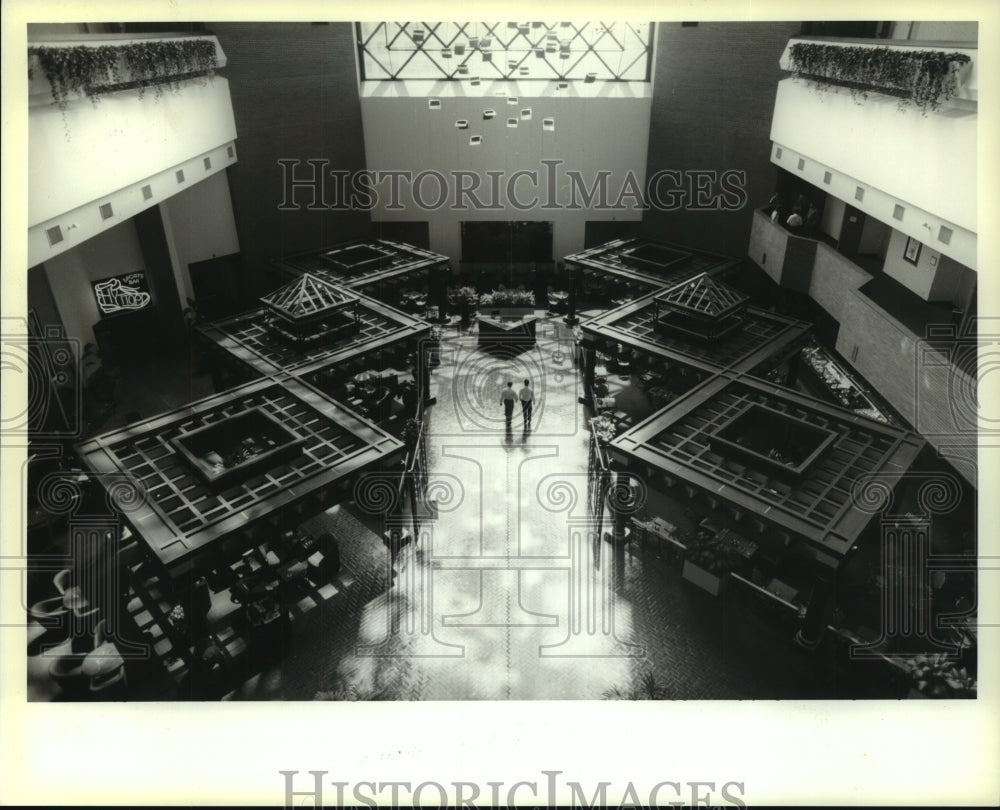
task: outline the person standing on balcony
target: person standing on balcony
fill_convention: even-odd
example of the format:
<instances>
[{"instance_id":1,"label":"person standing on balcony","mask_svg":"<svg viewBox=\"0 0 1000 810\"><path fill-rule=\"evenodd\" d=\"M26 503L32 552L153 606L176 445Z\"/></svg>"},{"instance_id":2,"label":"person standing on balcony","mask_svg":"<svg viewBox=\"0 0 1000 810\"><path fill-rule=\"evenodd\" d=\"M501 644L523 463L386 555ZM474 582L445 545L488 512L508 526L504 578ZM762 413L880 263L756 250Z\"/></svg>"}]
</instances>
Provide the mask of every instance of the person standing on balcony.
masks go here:
<instances>
[{"instance_id":1,"label":"person standing on balcony","mask_svg":"<svg viewBox=\"0 0 1000 810\"><path fill-rule=\"evenodd\" d=\"M818 224L819 211L814 203L810 203L808 211L806 214L804 222L806 232L810 234L814 234L817 228Z\"/></svg>"},{"instance_id":2,"label":"person standing on balcony","mask_svg":"<svg viewBox=\"0 0 1000 810\"><path fill-rule=\"evenodd\" d=\"M780 192L775 191L769 201L765 211L770 217L774 223L784 219L782 215L786 207L784 199Z\"/></svg>"},{"instance_id":3,"label":"person standing on balcony","mask_svg":"<svg viewBox=\"0 0 1000 810\"><path fill-rule=\"evenodd\" d=\"M507 387L502 391L501 398L501 403L505 410L505 421L508 431L511 425L513 410L517 396L512 388L512 381L507 381Z\"/></svg>"},{"instance_id":4,"label":"person standing on balcony","mask_svg":"<svg viewBox=\"0 0 1000 810\"><path fill-rule=\"evenodd\" d=\"M518 395L522 406L523 426L525 431L530 430L531 424L534 395L533 391L530 386L530 380L524 379L524 384Z\"/></svg>"}]
</instances>

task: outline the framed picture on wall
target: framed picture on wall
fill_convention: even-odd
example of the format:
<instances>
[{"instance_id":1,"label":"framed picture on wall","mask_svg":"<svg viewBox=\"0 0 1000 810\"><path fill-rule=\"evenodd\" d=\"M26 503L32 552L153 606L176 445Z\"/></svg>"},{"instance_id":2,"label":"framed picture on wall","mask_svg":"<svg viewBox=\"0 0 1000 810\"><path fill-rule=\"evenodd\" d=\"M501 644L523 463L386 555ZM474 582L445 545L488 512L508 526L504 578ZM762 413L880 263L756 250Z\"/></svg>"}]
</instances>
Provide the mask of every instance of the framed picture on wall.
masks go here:
<instances>
[{"instance_id":1,"label":"framed picture on wall","mask_svg":"<svg viewBox=\"0 0 1000 810\"><path fill-rule=\"evenodd\" d=\"M903 257L907 261L915 265L918 264L922 243L911 237L908 237Z\"/></svg>"}]
</instances>

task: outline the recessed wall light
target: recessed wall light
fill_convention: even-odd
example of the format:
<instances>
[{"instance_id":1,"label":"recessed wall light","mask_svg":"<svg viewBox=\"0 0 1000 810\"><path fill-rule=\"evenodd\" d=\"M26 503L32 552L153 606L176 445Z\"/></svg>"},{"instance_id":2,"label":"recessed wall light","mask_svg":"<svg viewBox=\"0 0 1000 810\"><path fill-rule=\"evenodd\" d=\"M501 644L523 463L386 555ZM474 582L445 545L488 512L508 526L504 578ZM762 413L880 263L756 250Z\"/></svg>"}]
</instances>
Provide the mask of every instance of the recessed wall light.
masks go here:
<instances>
[{"instance_id":1,"label":"recessed wall light","mask_svg":"<svg viewBox=\"0 0 1000 810\"><path fill-rule=\"evenodd\" d=\"M204 161L204 168L209 171L212 167L211 157L205 157L203 163Z\"/></svg>"},{"instance_id":2,"label":"recessed wall light","mask_svg":"<svg viewBox=\"0 0 1000 810\"><path fill-rule=\"evenodd\" d=\"M824 184L830 184L832 180L832 173L829 171L825 171L823 179Z\"/></svg>"},{"instance_id":3,"label":"recessed wall light","mask_svg":"<svg viewBox=\"0 0 1000 810\"><path fill-rule=\"evenodd\" d=\"M953 234L953 230L945 226L941 226L939 231L938 240L945 244L948 245Z\"/></svg>"},{"instance_id":4,"label":"recessed wall light","mask_svg":"<svg viewBox=\"0 0 1000 810\"><path fill-rule=\"evenodd\" d=\"M857 201L862 201L864 197L864 190L861 186L857 187L854 196Z\"/></svg>"},{"instance_id":5,"label":"recessed wall light","mask_svg":"<svg viewBox=\"0 0 1000 810\"><path fill-rule=\"evenodd\" d=\"M234 147L232 146L228 146L227 149L227 154L229 158L234 158L235 154Z\"/></svg>"},{"instance_id":6,"label":"recessed wall light","mask_svg":"<svg viewBox=\"0 0 1000 810\"><path fill-rule=\"evenodd\" d=\"M150 185L145 185L141 188L143 199L147 201L151 199L153 195Z\"/></svg>"},{"instance_id":7,"label":"recessed wall light","mask_svg":"<svg viewBox=\"0 0 1000 810\"><path fill-rule=\"evenodd\" d=\"M46 235L50 246L60 243L63 239L61 228L59 226L55 226L46 230Z\"/></svg>"},{"instance_id":8,"label":"recessed wall light","mask_svg":"<svg viewBox=\"0 0 1000 810\"><path fill-rule=\"evenodd\" d=\"M893 217L895 219L901 221L903 220L905 209L902 205L897 204L894 206Z\"/></svg>"},{"instance_id":9,"label":"recessed wall light","mask_svg":"<svg viewBox=\"0 0 1000 810\"><path fill-rule=\"evenodd\" d=\"M805 164L805 163L804 159L800 158L798 160L797 166L799 171L800 171L804 170Z\"/></svg>"},{"instance_id":10,"label":"recessed wall light","mask_svg":"<svg viewBox=\"0 0 1000 810\"><path fill-rule=\"evenodd\" d=\"M176 179L179 184L185 182L185 175L183 170L177 170L176 175Z\"/></svg>"},{"instance_id":11,"label":"recessed wall light","mask_svg":"<svg viewBox=\"0 0 1000 810\"><path fill-rule=\"evenodd\" d=\"M110 203L104 203L99 206L99 209L102 219L105 220L113 218L114 214L112 204Z\"/></svg>"},{"instance_id":12,"label":"recessed wall light","mask_svg":"<svg viewBox=\"0 0 1000 810\"><path fill-rule=\"evenodd\" d=\"M781 147L777 147L775 151L775 155L776 159L781 159L783 154L783 151Z\"/></svg>"}]
</instances>

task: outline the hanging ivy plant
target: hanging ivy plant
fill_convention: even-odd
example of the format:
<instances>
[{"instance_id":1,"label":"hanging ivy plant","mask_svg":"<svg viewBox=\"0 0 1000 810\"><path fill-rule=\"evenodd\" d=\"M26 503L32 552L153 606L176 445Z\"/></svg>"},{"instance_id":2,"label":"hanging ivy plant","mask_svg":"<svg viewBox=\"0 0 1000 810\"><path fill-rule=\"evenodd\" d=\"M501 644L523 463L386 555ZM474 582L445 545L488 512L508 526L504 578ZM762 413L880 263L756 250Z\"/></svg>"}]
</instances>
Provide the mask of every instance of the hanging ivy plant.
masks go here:
<instances>
[{"instance_id":1,"label":"hanging ivy plant","mask_svg":"<svg viewBox=\"0 0 1000 810\"><path fill-rule=\"evenodd\" d=\"M808 79L821 89L831 85L846 86L854 96L864 96L866 90L875 89L897 96L915 105L924 112L937 109L957 93L959 72L971 59L963 53L925 50L904 50L886 47L858 47L831 45L819 43L794 43L790 50L791 67L797 77Z\"/></svg>"},{"instance_id":2,"label":"hanging ivy plant","mask_svg":"<svg viewBox=\"0 0 1000 810\"><path fill-rule=\"evenodd\" d=\"M181 81L194 77L211 77L218 65L214 41L203 39L155 40L118 45L56 47L52 46L33 46L28 49L29 59L34 56L50 85L53 99L61 110L65 110L70 96L82 93L96 103L99 94L127 87L139 87L141 97L147 87L153 87L158 98L168 88L177 90ZM33 78L33 70L29 69L29 80Z\"/></svg>"}]
</instances>

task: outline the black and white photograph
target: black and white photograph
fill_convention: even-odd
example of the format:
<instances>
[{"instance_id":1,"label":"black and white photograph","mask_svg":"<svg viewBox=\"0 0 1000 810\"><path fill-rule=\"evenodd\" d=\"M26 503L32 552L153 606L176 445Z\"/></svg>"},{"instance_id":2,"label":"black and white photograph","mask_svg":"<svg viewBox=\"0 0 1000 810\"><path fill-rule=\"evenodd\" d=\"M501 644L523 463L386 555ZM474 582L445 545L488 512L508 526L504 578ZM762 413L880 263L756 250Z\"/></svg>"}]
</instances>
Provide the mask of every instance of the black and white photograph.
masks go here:
<instances>
[{"instance_id":1,"label":"black and white photograph","mask_svg":"<svg viewBox=\"0 0 1000 810\"><path fill-rule=\"evenodd\" d=\"M157 2L145 7L22 7L4 23L3 487L3 703L24 714L31 763L44 761L42 729L107 740L152 804L214 797L288 806L613 805L992 801L1000 774L973 754L996 749L996 535L993 526L997 331L991 275L996 214L996 14L986 5L856 7L853 16L808 5L718 10L646 5L557 7L564 20L460 21L475 9L248 4L235 8ZM390 770L464 734L525 755L506 770ZM231 744L218 771L234 784L152 787L156 755L203 760L185 778L206 780L214 752ZM778 763L732 746L844 757L843 774L816 785L821 762L800 763L787 784ZM61 748L69 764L59 789L99 791L80 748ZM553 758L526 727L553 712L537 734L565 733L580 758ZM888 793L921 768L929 792ZM528 7L476 6L500 18ZM44 801L37 785L17 801Z\"/></svg>"}]
</instances>

